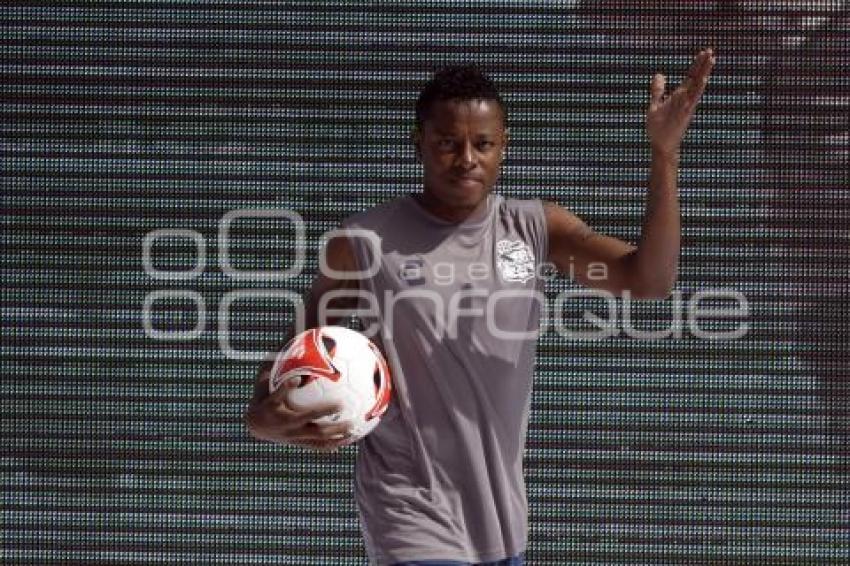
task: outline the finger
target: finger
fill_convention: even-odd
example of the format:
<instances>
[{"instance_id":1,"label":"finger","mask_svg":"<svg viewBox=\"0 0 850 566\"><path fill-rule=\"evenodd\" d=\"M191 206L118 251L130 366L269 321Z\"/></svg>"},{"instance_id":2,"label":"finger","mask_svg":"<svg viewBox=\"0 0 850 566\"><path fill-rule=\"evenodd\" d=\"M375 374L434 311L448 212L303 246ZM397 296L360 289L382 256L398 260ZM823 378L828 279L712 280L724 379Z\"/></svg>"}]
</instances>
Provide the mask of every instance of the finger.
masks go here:
<instances>
[{"instance_id":1,"label":"finger","mask_svg":"<svg viewBox=\"0 0 850 566\"><path fill-rule=\"evenodd\" d=\"M700 74L700 69L703 67L708 51L703 49L698 51L694 56L689 66L682 84L683 86L691 81Z\"/></svg>"},{"instance_id":2,"label":"finger","mask_svg":"<svg viewBox=\"0 0 850 566\"><path fill-rule=\"evenodd\" d=\"M270 393L270 396L277 405L283 405L289 408L287 398L292 390L300 386L303 376L295 375L279 381L276 388Z\"/></svg>"},{"instance_id":3,"label":"finger","mask_svg":"<svg viewBox=\"0 0 850 566\"><path fill-rule=\"evenodd\" d=\"M296 412L294 408L289 403L287 398L290 390L284 386L280 386L272 392L270 394L266 399L266 403L272 405L277 412L287 417Z\"/></svg>"},{"instance_id":4,"label":"finger","mask_svg":"<svg viewBox=\"0 0 850 566\"><path fill-rule=\"evenodd\" d=\"M290 404L286 398L282 398L277 406L278 412L282 414L288 422L291 422L295 427L300 427L310 422L326 417L341 414L344 410L344 406L340 403L336 401L328 402L311 408L305 409L294 407Z\"/></svg>"},{"instance_id":5,"label":"finger","mask_svg":"<svg viewBox=\"0 0 850 566\"><path fill-rule=\"evenodd\" d=\"M342 438L349 438L354 430L354 424L350 420L336 423L310 423L303 428L306 432L316 440L338 440Z\"/></svg>"},{"instance_id":6,"label":"finger","mask_svg":"<svg viewBox=\"0 0 850 566\"><path fill-rule=\"evenodd\" d=\"M710 74L713 67L716 61L712 49L706 49L700 53L697 67L694 76L695 80L700 79L705 81Z\"/></svg>"},{"instance_id":7,"label":"finger","mask_svg":"<svg viewBox=\"0 0 850 566\"><path fill-rule=\"evenodd\" d=\"M688 76L678 88L674 92L672 98L673 105L681 112L688 113L692 113L703 93L706 87L709 74L714 63L714 60L711 49L701 51L696 57Z\"/></svg>"},{"instance_id":8,"label":"finger","mask_svg":"<svg viewBox=\"0 0 850 566\"><path fill-rule=\"evenodd\" d=\"M294 441L321 442L343 439L351 437L353 429L353 424L350 420L345 422L329 424L313 423L309 423L291 433L290 438Z\"/></svg>"},{"instance_id":9,"label":"finger","mask_svg":"<svg viewBox=\"0 0 850 566\"><path fill-rule=\"evenodd\" d=\"M309 426L314 429L319 438L325 440L347 438L353 434L354 424L352 421L343 421L343 422L327 424L317 423L313 423Z\"/></svg>"},{"instance_id":10,"label":"finger","mask_svg":"<svg viewBox=\"0 0 850 566\"><path fill-rule=\"evenodd\" d=\"M654 108L662 102L665 88L665 77L661 73L657 73L651 78L650 89L650 106Z\"/></svg>"},{"instance_id":11,"label":"finger","mask_svg":"<svg viewBox=\"0 0 850 566\"><path fill-rule=\"evenodd\" d=\"M318 407L304 411L291 408L284 402L275 406L274 410L278 415L277 420L279 423L279 432L289 439L304 433L305 429L309 429L316 430L317 423L312 422L325 417L341 414L345 408L340 405L335 403L331 403ZM348 422L343 421L339 423L334 422L334 424L344 428Z\"/></svg>"},{"instance_id":12,"label":"finger","mask_svg":"<svg viewBox=\"0 0 850 566\"><path fill-rule=\"evenodd\" d=\"M300 416L301 419L307 422L311 422L326 417L333 417L337 420L345 408L340 402L329 402L329 403L314 407L303 412Z\"/></svg>"},{"instance_id":13,"label":"finger","mask_svg":"<svg viewBox=\"0 0 850 566\"><path fill-rule=\"evenodd\" d=\"M285 399L291 389L288 384L291 380L287 380L280 384L278 386L275 390L270 393L270 397L274 399L278 402L285 402Z\"/></svg>"},{"instance_id":14,"label":"finger","mask_svg":"<svg viewBox=\"0 0 850 566\"><path fill-rule=\"evenodd\" d=\"M708 63L712 62L714 58L714 52L712 48L705 48L700 50L696 53L689 69L688 76L695 76L701 74Z\"/></svg>"},{"instance_id":15,"label":"finger","mask_svg":"<svg viewBox=\"0 0 850 566\"><path fill-rule=\"evenodd\" d=\"M698 98L704 90L715 61L713 50L709 48L700 51L695 58L685 83L688 91L692 98Z\"/></svg>"}]
</instances>

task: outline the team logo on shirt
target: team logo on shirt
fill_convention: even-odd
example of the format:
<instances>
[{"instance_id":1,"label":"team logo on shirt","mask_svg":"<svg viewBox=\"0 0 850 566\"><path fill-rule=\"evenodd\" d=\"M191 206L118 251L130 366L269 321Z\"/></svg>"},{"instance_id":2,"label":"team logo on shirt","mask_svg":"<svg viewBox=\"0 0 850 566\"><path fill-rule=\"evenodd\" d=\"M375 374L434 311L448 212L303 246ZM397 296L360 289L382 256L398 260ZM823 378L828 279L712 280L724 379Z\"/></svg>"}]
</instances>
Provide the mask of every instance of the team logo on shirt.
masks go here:
<instances>
[{"instance_id":1,"label":"team logo on shirt","mask_svg":"<svg viewBox=\"0 0 850 566\"><path fill-rule=\"evenodd\" d=\"M533 251L528 244L520 240L513 241L509 240L499 240L496 245L497 257L497 266L504 281L511 282L519 282L524 283L535 277L535 264Z\"/></svg>"}]
</instances>

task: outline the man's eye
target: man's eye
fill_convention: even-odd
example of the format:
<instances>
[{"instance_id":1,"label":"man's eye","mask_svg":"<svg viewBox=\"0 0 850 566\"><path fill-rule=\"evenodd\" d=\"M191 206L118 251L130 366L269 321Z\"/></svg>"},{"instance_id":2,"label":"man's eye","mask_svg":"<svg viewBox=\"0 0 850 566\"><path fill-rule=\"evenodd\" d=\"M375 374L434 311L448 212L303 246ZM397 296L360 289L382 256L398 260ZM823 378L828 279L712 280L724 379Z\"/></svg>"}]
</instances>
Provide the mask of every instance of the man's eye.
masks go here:
<instances>
[{"instance_id":1,"label":"man's eye","mask_svg":"<svg viewBox=\"0 0 850 566\"><path fill-rule=\"evenodd\" d=\"M453 147L453 140L449 139L442 139L438 141L438 147L447 149Z\"/></svg>"},{"instance_id":2,"label":"man's eye","mask_svg":"<svg viewBox=\"0 0 850 566\"><path fill-rule=\"evenodd\" d=\"M483 141L478 144L479 149L489 149L493 147L495 145L494 142L488 141Z\"/></svg>"}]
</instances>

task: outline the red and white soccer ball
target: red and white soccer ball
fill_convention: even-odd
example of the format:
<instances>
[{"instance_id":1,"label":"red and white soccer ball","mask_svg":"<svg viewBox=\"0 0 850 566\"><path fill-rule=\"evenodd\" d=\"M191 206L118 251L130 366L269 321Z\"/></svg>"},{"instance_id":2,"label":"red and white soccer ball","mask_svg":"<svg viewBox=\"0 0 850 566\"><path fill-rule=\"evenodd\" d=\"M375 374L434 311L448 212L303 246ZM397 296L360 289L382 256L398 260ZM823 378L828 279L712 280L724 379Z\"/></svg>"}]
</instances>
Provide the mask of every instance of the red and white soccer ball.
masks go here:
<instances>
[{"instance_id":1,"label":"red and white soccer ball","mask_svg":"<svg viewBox=\"0 0 850 566\"><path fill-rule=\"evenodd\" d=\"M341 402L344 407L343 412L316 419L316 423L330 423L340 421L352 421L351 442L355 442L373 430L388 407L391 393L391 377L386 361L378 348L361 333L340 326L325 326L307 330L294 337L277 356L270 375L269 386L272 392L283 386L287 389L287 401L293 408L306 409L336 401Z\"/></svg>"}]
</instances>

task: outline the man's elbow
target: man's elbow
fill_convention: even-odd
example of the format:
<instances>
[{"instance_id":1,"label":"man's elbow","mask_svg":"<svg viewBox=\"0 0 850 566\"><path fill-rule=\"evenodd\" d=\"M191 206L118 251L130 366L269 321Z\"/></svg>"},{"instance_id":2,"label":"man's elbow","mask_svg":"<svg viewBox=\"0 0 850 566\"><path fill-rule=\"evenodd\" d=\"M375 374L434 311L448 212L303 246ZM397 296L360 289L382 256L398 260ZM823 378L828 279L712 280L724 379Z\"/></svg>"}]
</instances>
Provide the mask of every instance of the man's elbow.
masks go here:
<instances>
[{"instance_id":1,"label":"man's elbow","mask_svg":"<svg viewBox=\"0 0 850 566\"><path fill-rule=\"evenodd\" d=\"M678 266L674 265L666 266L660 269L656 266L651 267L640 261L638 250L634 250L620 258L615 273L619 276L614 279L619 282L619 290L622 297L628 291L628 296L633 299L661 300L668 299L672 294L678 278Z\"/></svg>"}]
</instances>

